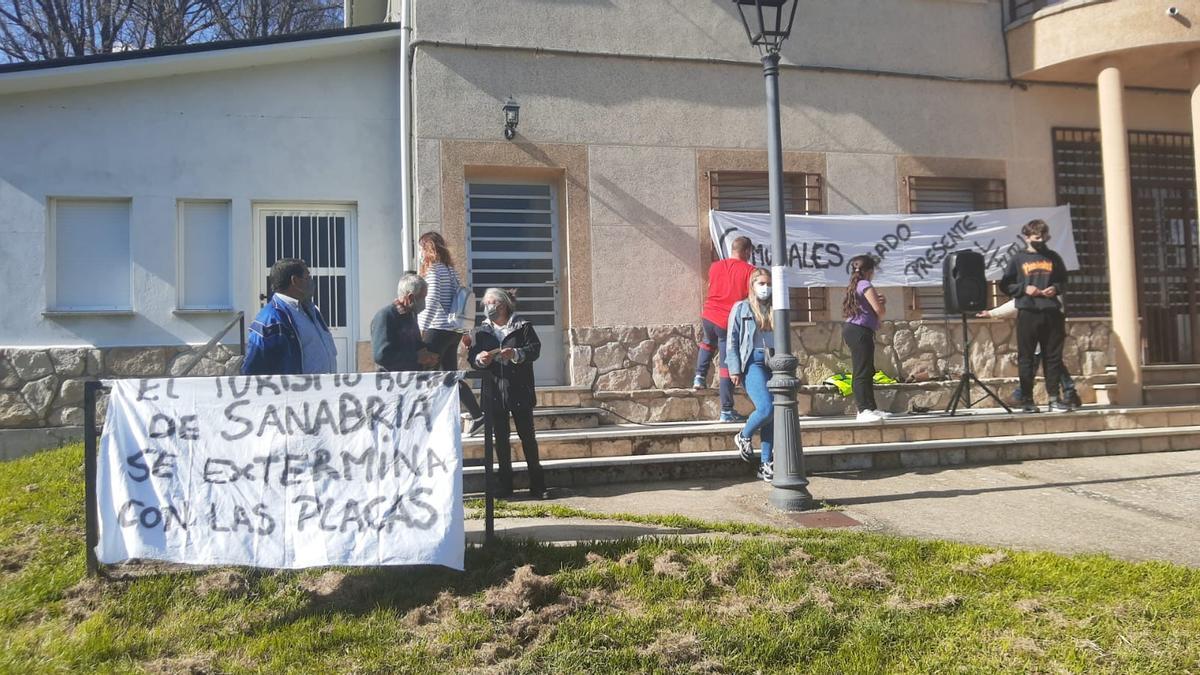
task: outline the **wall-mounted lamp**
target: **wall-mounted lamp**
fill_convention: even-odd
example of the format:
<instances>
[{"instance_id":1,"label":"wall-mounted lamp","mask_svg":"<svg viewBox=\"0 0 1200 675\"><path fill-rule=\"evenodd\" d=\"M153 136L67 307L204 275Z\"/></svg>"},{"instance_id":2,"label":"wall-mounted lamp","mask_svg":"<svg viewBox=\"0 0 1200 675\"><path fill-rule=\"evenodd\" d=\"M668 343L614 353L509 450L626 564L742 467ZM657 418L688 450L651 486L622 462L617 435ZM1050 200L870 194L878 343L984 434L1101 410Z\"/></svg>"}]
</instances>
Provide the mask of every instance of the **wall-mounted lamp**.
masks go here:
<instances>
[{"instance_id":1,"label":"wall-mounted lamp","mask_svg":"<svg viewBox=\"0 0 1200 675\"><path fill-rule=\"evenodd\" d=\"M507 140L511 140L514 138L519 121L519 114L520 106L510 95L503 106L504 120L505 126L504 131L504 135Z\"/></svg>"}]
</instances>

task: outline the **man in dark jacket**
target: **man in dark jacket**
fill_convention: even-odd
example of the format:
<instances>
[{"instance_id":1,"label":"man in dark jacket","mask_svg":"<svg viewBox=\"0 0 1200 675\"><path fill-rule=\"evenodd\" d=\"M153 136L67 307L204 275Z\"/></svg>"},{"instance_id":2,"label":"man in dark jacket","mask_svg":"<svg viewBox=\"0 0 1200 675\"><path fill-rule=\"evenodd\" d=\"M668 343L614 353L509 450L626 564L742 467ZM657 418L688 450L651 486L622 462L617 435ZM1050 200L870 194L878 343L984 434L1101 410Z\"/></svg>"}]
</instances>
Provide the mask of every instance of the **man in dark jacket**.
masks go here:
<instances>
[{"instance_id":1,"label":"man in dark jacket","mask_svg":"<svg viewBox=\"0 0 1200 675\"><path fill-rule=\"evenodd\" d=\"M423 278L414 273L407 273L397 282L397 299L377 312L371 323L373 357L380 371L416 371L435 364L438 356L429 351L421 339L421 334L416 317L424 309L427 286Z\"/></svg>"},{"instance_id":2,"label":"man in dark jacket","mask_svg":"<svg viewBox=\"0 0 1200 675\"><path fill-rule=\"evenodd\" d=\"M1062 258L1048 247L1049 227L1043 220L1032 220L1021 229L1028 247L1010 260L1001 282L1001 288L1014 299L1018 312L1017 325L1018 356L1020 388L1025 398L1021 405L1024 412L1039 412L1032 397L1039 345L1041 351L1046 390L1051 393L1050 410L1054 412L1072 410L1070 406L1059 399L1058 394L1063 365L1062 355L1065 338L1065 321L1060 300L1067 278L1066 268Z\"/></svg>"},{"instance_id":3,"label":"man in dark jacket","mask_svg":"<svg viewBox=\"0 0 1200 675\"><path fill-rule=\"evenodd\" d=\"M491 386L485 384L481 401L489 412L493 424L501 496L512 495L513 488L509 417L511 416L521 442L527 466L531 496L536 499L548 499L539 458L533 416L536 400L533 363L540 355L540 342L532 324L515 316L516 302L512 292L491 287L485 294L482 303L486 320L475 329L468 357L470 364L477 369L489 371L493 375Z\"/></svg>"},{"instance_id":4,"label":"man in dark jacket","mask_svg":"<svg viewBox=\"0 0 1200 675\"><path fill-rule=\"evenodd\" d=\"M257 315L249 328L246 353L241 372L245 375L312 374L334 373L337 369L337 350L328 326L316 305L312 303L313 281L305 261L293 258L278 259L269 273L269 286L274 292Z\"/></svg>"}]
</instances>

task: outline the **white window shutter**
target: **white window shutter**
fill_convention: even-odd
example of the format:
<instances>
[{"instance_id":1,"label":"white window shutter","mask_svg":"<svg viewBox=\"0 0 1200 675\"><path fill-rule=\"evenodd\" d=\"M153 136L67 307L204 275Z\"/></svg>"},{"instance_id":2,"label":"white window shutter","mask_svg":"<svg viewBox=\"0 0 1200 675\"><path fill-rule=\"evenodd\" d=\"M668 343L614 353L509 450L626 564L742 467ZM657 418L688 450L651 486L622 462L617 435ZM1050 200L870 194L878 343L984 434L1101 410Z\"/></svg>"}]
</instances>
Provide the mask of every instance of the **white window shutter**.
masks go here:
<instances>
[{"instance_id":1,"label":"white window shutter","mask_svg":"<svg viewBox=\"0 0 1200 675\"><path fill-rule=\"evenodd\" d=\"M195 201L182 203L180 211L180 241L178 281L180 309L227 309L232 308L230 206L229 202L208 202Z\"/></svg>"},{"instance_id":2,"label":"white window shutter","mask_svg":"<svg viewBox=\"0 0 1200 675\"><path fill-rule=\"evenodd\" d=\"M61 199L54 202L54 259L55 265L54 310L131 310L130 211L130 200L89 200Z\"/></svg>"}]
</instances>

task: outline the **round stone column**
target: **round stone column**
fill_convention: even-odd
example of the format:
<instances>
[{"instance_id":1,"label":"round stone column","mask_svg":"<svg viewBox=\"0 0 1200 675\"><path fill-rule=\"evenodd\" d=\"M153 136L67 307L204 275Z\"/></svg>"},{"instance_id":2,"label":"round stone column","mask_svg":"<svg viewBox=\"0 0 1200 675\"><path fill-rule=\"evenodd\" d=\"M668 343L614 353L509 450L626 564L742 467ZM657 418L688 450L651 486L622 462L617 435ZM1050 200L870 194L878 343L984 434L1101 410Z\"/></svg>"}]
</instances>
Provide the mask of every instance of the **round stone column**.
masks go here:
<instances>
[{"instance_id":1,"label":"round stone column","mask_svg":"<svg viewBox=\"0 0 1200 675\"><path fill-rule=\"evenodd\" d=\"M1139 320L1137 266L1132 210L1128 137L1124 111L1122 75L1115 60L1104 60L1097 78L1105 202L1105 217L1109 272L1112 330L1117 362L1118 404L1125 406L1138 406L1143 404L1141 350L1141 334ZM1070 306L1069 286L1065 299Z\"/></svg>"}]
</instances>

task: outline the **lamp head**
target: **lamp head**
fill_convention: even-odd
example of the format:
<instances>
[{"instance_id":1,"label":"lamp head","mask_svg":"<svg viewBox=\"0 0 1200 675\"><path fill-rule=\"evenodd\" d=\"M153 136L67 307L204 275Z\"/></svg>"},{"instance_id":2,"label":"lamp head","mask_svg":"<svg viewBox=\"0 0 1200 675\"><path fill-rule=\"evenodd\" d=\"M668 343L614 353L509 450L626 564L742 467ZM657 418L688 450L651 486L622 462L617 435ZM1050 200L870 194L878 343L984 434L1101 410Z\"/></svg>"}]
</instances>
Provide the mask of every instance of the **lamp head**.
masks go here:
<instances>
[{"instance_id":1,"label":"lamp head","mask_svg":"<svg viewBox=\"0 0 1200 675\"><path fill-rule=\"evenodd\" d=\"M515 130L519 123L519 114L520 106L510 95L503 106L504 120L505 125L504 134L506 139L512 140L515 135Z\"/></svg>"},{"instance_id":2,"label":"lamp head","mask_svg":"<svg viewBox=\"0 0 1200 675\"><path fill-rule=\"evenodd\" d=\"M758 47L763 54L777 54L790 33L799 0L732 0L737 7L751 45Z\"/></svg>"}]
</instances>

